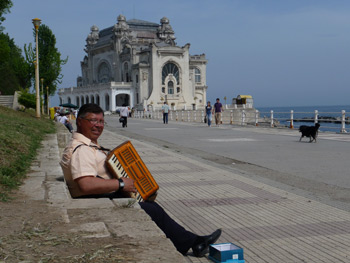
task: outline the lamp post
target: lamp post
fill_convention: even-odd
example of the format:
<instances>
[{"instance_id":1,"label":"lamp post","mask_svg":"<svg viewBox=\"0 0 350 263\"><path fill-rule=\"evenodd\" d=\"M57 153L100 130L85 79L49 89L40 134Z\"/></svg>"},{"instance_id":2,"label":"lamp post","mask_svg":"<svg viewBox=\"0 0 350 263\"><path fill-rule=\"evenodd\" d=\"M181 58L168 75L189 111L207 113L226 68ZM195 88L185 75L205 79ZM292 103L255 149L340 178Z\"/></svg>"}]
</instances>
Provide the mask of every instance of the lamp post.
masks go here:
<instances>
[{"instance_id":1,"label":"lamp post","mask_svg":"<svg viewBox=\"0 0 350 263\"><path fill-rule=\"evenodd\" d=\"M44 88L43 86L44 78L39 79L41 80L41 95L43 100L41 106L41 114L44 115Z\"/></svg>"},{"instance_id":2,"label":"lamp post","mask_svg":"<svg viewBox=\"0 0 350 263\"><path fill-rule=\"evenodd\" d=\"M48 91L49 87L47 86L46 88L47 98L46 102L47 106L47 113L49 116L49 95Z\"/></svg>"},{"instance_id":3,"label":"lamp post","mask_svg":"<svg viewBox=\"0 0 350 263\"><path fill-rule=\"evenodd\" d=\"M33 18L32 21L35 29L36 37L36 52L35 71L35 80L36 98L36 117L39 118L40 118L40 100L39 81L39 64L38 45L38 30L41 23L41 20L37 18Z\"/></svg>"}]
</instances>

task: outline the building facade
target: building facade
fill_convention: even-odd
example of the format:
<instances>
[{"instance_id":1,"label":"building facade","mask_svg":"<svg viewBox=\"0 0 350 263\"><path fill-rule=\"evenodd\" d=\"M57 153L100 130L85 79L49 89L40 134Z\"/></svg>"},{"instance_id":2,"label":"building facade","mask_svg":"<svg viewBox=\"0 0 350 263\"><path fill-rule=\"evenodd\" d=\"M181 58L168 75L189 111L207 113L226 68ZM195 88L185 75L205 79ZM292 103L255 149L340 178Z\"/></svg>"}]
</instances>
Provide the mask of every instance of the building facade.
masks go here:
<instances>
[{"instance_id":1,"label":"building facade","mask_svg":"<svg viewBox=\"0 0 350 263\"><path fill-rule=\"evenodd\" d=\"M166 16L160 20L160 24L135 19L127 20L124 15L119 15L115 25L100 31L97 26L92 26L91 31L86 40L85 56L81 64L82 75L77 78L77 86L58 90L60 103L72 103L80 106L86 103L95 103L99 105L106 111L114 111L119 107L125 104L138 110L159 110L165 101L174 110L203 108L206 103L206 69L207 61L205 54L197 55L189 55L190 44L181 47L176 45L174 32Z\"/></svg>"}]
</instances>

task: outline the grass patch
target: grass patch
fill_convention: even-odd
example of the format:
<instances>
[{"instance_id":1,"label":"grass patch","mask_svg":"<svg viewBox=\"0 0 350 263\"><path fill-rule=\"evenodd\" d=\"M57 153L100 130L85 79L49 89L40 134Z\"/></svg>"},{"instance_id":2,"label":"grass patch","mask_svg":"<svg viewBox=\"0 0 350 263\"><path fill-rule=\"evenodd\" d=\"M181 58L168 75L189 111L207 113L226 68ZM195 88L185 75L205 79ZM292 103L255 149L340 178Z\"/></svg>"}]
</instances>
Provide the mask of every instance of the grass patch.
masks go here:
<instances>
[{"instance_id":1,"label":"grass patch","mask_svg":"<svg viewBox=\"0 0 350 263\"><path fill-rule=\"evenodd\" d=\"M53 121L44 117L36 119L34 110L25 112L15 111L6 107L0 106L0 189L0 200L5 201L9 200L9 195L12 190L17 189L22 182L25 176L28 171L32 161L36 157L37 151L40 146L41 142L46 134L55 132L55 126Z\"/></svg>"}]
</instances>

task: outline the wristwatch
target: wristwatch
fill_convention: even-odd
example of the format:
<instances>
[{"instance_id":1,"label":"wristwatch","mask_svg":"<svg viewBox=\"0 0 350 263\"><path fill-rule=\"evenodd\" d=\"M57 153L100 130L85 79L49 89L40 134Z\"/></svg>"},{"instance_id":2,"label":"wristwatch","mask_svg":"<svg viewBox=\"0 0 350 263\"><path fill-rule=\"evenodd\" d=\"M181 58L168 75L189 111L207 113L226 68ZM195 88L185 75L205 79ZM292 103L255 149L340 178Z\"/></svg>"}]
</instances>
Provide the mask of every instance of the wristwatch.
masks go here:
<instances>
[{"instance_id":1,"label":"wristwatch","mask_svg":"<svg viewBox=\"0 0 350 263\"><path fill-rule=\"evenodd\" d=\"M119 183L119 187L118 191L124 190L123 189L125 185L124 181L120 178L118 179Z\"/></svg>"}]
</instances>

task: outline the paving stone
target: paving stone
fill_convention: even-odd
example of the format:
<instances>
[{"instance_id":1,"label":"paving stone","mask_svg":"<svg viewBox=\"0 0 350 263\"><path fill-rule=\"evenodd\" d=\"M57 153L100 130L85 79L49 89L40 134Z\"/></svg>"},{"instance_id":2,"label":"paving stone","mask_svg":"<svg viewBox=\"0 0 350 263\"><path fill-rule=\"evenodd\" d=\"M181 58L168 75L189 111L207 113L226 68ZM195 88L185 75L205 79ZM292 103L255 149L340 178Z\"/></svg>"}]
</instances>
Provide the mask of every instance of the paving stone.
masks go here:
<instances>
[{"instance_id":1,"label":"paving stone","mask_svg":"<svg viewBox=\"0 0 350 263\"><path fill-rule=\"evenodd\" d=\"M106 226L104 222L94 222L92 223L88 223L82 224L79 226L75 228L71 229L71 232L80 232L82 237L85 238L99 238L108 237L111 235Z\"/></svg>"}]
</instances>

